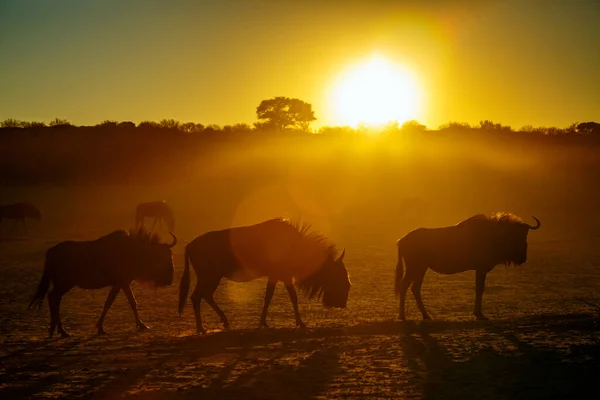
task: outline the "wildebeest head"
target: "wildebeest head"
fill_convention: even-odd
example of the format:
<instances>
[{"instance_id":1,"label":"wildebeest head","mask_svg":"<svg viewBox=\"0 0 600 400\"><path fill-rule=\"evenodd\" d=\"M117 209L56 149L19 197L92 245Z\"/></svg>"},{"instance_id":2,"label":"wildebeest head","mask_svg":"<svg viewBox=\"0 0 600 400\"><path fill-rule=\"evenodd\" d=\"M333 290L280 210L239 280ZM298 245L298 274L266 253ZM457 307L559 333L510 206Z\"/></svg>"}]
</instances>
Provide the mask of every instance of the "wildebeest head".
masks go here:
<instances>
[{"instance_id":1,"label":"wildebeest head","mask_svg":"<svg viewBox=\"0 0 600 400\"><path fill-rule=\"evenodd\" d=\"M35 206L31 205L29 205L28 210L28 215L29 217L39 221L43 218L42 217L41 212Z\"/></svg>"},{"instance_id":2,"label":"wildebeest head","mask_svg":"<svg viewBox=\"0 0 600 400\"><path fill-rule=\"evenodd\" d=\"M171 244L160 243L157 235L152 235L140 229L133 238L135 242L138 268L138 279L145 281L152 282L158 286L167 286L172 284L174 271L171 248L177 244L177 237L171 233L173 240Z\"/></svg>"},{"instance_id":3,"label":"wildebeest head","mask_svg":"<svg viewBox=\"0 0 600 400\"><path fill-rule=\"evenodd\" d=\"M332 248L328 256L324 261L321 267L313 274L304 280L299 285L300 289L307 294L309 298L318 297L322 297L323 305L327 308L346 308L351 284L348 272L343 261L345 249L339 257L335 256Z\"/></svg>"},{"instance_id":4,"label":"wildebeest head","mask_svg":"<svg viewBox=\"0 0 600 400\"><path fill-rule=\"evenodd\" d=\"M536 221L535 227L524 222L517 217L511 214L497 214L489 218L496 222L498 236L493 245L496 246L497 254L501 262L508 265L513 264L520 265L526 262L527 258L527 248L528 250L527 238L529 231L538 229L541 225L540 221L535 217L532 218Z\"/></svg>"},{"instance_id":5,"label":"wildebeest head","mask_svg":"<svg viewBox=\"0 0 600 400\"><path fill-rule=\"evenodd\" d=\"M328 308L332 307L341 308L346 308L349 292L351 285L348 272L343 262L345 252L345 248L341 255L336 259L329 259L323 267L324 271L328 278L324 286L323 297L323 305Z\"/></svg>"}]
</instances>

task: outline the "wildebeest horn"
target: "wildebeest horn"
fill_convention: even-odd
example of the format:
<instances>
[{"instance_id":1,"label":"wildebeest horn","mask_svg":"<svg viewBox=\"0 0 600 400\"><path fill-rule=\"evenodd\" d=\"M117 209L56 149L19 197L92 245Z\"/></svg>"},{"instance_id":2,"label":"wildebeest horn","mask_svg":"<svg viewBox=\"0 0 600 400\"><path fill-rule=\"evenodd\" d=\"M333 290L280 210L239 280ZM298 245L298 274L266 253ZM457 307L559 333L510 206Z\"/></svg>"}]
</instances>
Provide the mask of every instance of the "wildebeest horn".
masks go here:
<instances>
[{"instance_id":1,"label":"wildebeest horn","mask_svg":"<svg viewBox=\"0 0 600 400\"><path fill-rule=\"evenodd\" d=\"M177 239L175 235L173 233L169 232L172 237L173 237L173 241L172 244L169 245L169 248L173 248L177 243Z\"/></svg>"},{"instance_id":2,"label":"wildebeest horn","mask_svg":"<svg viewBox=\"0 0 600 400\"><path fill-rule=\"evenodd\" d=\"M531 230L535 230L539 228L541 226L541 222L534 216L532 216L533 218L537 223L537 225L535 227L527 224L528 228Z\"/></svg>"},{"instance_id":3,"label":"wildebeest horn","mask_svg":"<svg viewBox=\"0 0 600 400\"><path fill-rule=\"evenodd\" d=\"M342 261L345 255L345 247L341 255L340 256L337 261Z\"/></svg>"}]
</instances>

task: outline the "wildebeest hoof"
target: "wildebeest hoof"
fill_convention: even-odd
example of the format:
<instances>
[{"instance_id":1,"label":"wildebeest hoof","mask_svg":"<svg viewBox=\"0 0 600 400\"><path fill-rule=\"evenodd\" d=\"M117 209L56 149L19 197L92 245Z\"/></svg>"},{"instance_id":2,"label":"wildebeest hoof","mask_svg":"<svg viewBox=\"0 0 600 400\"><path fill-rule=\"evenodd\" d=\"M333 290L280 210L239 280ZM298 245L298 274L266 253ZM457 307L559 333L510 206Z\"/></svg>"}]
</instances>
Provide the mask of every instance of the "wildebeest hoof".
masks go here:
<instances>
[{"instance_id":1,"label":"wildebeest hoof","mask_svg":"<svg viewBox=\"0 0 600 400\"><path fill-rule=\"evenodd\" d=\"M260 328L269 328L269 326L266 321L261 321L259 325Z\"/></svg>"},{"instance_id":2,"label":"wildebeest hoof","mask_svg":"<svg viewBox=\"0 0 600 400\"><path fill-rule=\"evenodd\" d=\"M404 322L406 321L406 317L404 316L399 316L398 319L399 321Z\"/></svg>"},{"instance_id":3,"label":"wildebeest hoof","mask_svg":"<svg viewBox=\"0 0 600 400\"><path fill-rule=\"evenodd\" d=\"M108 335L106 331L102 328L98 328L97 335L101 336L106 335Z\"/></svg>"},{"instance_id":4,"label":"wildebeest hoof","mask_svg":"<svg viewBox=\"0 0 600 400\"><path fill-rule=\"evenodd\" d=\"M141 331L145 331L150 329L149 327L144 324L138 324L138 330Z\"/></svg>"},{"instance_id":5,"label":"wildebeest hoof","mask_svg":"<svg viewBox=\"0 0 600 400\"><path fill-rule=\"evenodd\" d=\"M485 321L483 320L488 320L488 318L482 314L475 314L476 320L480 320Z\"/></svg>"},{"instance_id":6,"label":"wildebeest hoof","mask_svg":"<svg viewBox=\"0 0 600 400\"><path fill-rule=\"evenodd\" d=\"M296 323L296 326L301 329L306 329L307 327L305 323L301 321Z\"/></svg>"},{"instance_id":7,"label":"wildebeest hoof","mask_svg":"<svg viewBox=\"0 0 600 400\"><path fill-rule=\"evenodd\" d=\"M68 333L69 332L63 331L61 332L60 333L60 334L62 338L67 338L72 336Z\"/></svg>"}]
</instances>

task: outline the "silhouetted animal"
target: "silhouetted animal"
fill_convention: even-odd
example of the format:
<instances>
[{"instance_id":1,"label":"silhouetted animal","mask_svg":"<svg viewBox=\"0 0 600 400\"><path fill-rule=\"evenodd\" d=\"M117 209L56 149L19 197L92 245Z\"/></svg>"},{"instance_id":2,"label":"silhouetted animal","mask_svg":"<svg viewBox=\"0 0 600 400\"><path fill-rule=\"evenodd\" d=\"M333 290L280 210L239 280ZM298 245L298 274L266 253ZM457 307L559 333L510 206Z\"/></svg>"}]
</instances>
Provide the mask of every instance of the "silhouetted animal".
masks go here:
<instances>
[{"instance_id":1,"label":"silhouetted animal","mask_svg":"<svg viewBox=\"0 0 600 400\"><path fill-rule=\"evenodd\" d=\"M421 298L420 290L427 269L430 268L436 272L444 274L454 274L470 270L476 270L476 293L474 315L479 319L485 319L482 312L482 296L484 291L486 275L498 264L509 264L522 265L527 259L527 237L529 230L539 229L541 222L533 216L537 223L535 227L525 223L518 217L509 213L497 213L489 217L479 214L452 226L433 229L421 228L413 230L397 241L398 259L396 269L395 292L400 295L399 319L405 320L405 299L408 288L412 286L412 292L424 319L429 319ZM403 269L403 260L407 268Z\"/></svg>"},{"instance_id":2,"label":"silhouetted animal","mask_svg":"<svg viewBox=\"0 0 600 400\"><path fill-rule=\"evenodd\" d=\"M165 201L156 201L152 202L140 203L136 208L136 220L135 224L136 228L140 228L144 226L144 222L145 218L154 218L154 221L150 231L153 231L157 222L159 222L159 227L162 226L162 221L164 220L169 230L170 231L174 231L175 225L175 221L172 209Z\"/></svg>"},{"instance_id":3,"label":"silhouetted animal","mask_svg":"<svg viewBox=\"0 0 600 400\"><path fill-rule=\"evenodd\" d=\"M13 226L13 230L17 225L20 220L21 221L25 230L27 230L25 221L27 217L28 218L37 220L41 220L41 214L38 208L31 204L23 202L13 204L0 206L0 224L3 219L15 219L15 223Z\"/></svg>"},{"instance_id":4,"label":"silhouetted animal","mask_svg":"<svg viewBox=\"0 0 600 400\"><path fill-rule=\"evenodd\" d=\"M149 329L139 318L136 302L130 286L133 280L152 282L158 286L166 286L172 284L174 270L171 249L178 242L174 234L172 244L160 244L158 237L142 229L130 233L120 230L91 241L67 241L59 243L47 250L43 275L36 292L29 305L30 309L36 302L40 308L51 283L53 287L48 294L51 317L49 334L51 338L56 327L62 336L69 336L63 327L60 318L60 305L62 296L75 286L86 289L97 289L112 286L97 324L98 334L105 334L103 327L104 318L120 290L124 292L133 311L137 327L141 329Z\"/></svg>"},{"instance_id":5,"label":"silhouetted animal","mask_svg":"<svg viewBox=\"0 0 600 400\"><path fill-rule=\"evenodd\" d=\"M312 232L309 226L283 219L272 219L255 225L239 227L205 233L188 244L185 249L185 268L180 284L179 314L183 312L190 284L189 266L191 261L197 277L197 283L191 298L195 314L198 333L204 333L201 316L201 299L205 300L219 316L225 328L229 328L229 323L226 316L213 299L213 294L223 277L235 282L247 282L263 276L268 278L264 303L260 321L261 326L268 326L266 320L268 307L278 281L284 282L294 309L296 325L300 327L306 327L299 314L295 284L310 298L321 298L325 307L345 308L351 284L347 270L343 262L345 249L339 257L334 245L329 244L326 237Z\"/></svg>"}]
</instances>

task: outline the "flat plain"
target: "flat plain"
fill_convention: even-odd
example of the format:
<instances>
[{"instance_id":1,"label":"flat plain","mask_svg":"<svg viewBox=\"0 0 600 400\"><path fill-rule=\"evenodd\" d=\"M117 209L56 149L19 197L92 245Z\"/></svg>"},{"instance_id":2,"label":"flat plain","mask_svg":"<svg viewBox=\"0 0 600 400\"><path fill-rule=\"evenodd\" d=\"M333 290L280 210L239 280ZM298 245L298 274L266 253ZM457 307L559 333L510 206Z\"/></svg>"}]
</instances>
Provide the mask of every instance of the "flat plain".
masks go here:
<instances>
[{"instance_id":1,"label":"flat plain","mask_svg":"<svg viewBox=\"0 0 600 400\"><path fill-rule=\"evenodd\" d=\"M483 306L490 321L475 321L471 315L474 298L474 273L445 276L428 271L423 288L424 301L434 320L422 322L411 295L407 303L408 322L397 321L398 303L393 292L395 241L412 227L398 222L407 216L379 211L379 217L350 208L330 218L314 213L315 229L324 231L341 248L347 248L345 261L353 284L346 310L325 310L320 303L300 297L300 310L309 329L295 329L291 304L282 285L278 286L268 314L269 329L257 328L265 289L265 279L243 284L222 281L215 296L233 325L229 331L222 330L214 311L202 304L208 335L196 335L192 307L188 299L182 318L177 314L177 297L185 244L204 231L262 220L286 208L285 200L250 214L240 211L220 214L211 212L200 197L173 204L177 218L176 233L181 243L174 248L175 280L171 287L159 288L133 283L141 317L151 330L137 333L131 311L122 293L118 296L104 323L109 336L96 337L94 326L109 290L73 290L64 297L61 314L70 338L47 339L49 316L46 300L39 311L26 308L41 276L45 250L64 239L86 240L132 225L135 202L162 195L158 188L63 188L19 188L4 194L22 198L36 198L44 216L40 223L28 222L28 231L11 231L11 221L4 222L0 250L0 399L74 398L113 399L246 398L269 399L334 398L406 398L515 399L572 397L595 391L600 362L600 345L594 310L576 298L597 301L600 284L600 238L588 231L576 236L546 212L538 216L544 226L529 236L529 261L521 267L497 266L488 277ZM456 212L427 225L438 226L470 216ZM263 195L245 196L255 206ZM266 192L271 200L276 190L270 187Z\"/></svg>"}]
</instances>

